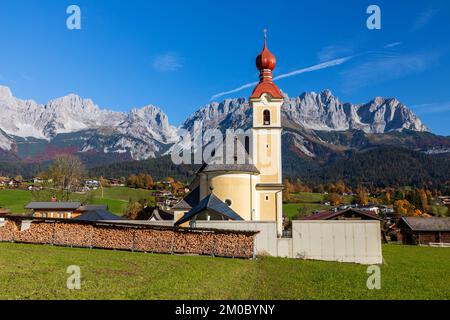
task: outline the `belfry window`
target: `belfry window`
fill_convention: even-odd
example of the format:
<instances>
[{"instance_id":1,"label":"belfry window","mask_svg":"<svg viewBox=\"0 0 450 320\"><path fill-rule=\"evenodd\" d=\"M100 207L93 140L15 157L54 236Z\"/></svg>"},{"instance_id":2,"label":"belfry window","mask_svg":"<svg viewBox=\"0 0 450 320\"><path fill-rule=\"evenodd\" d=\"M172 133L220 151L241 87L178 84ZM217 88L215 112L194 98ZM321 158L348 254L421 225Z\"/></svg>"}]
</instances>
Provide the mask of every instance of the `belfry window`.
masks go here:
<instances>
[{"instance_id":1,"label":"belfry window","mask_svg":"<svg viewBox=\"0 0 450 320\"><path fill-rule=\"evenodd\" d=\"M268 110L264 110L263 115L263 124L266 125L270 125L271 120L270 117L270 111Z\"/></svg>"}]
</instances>

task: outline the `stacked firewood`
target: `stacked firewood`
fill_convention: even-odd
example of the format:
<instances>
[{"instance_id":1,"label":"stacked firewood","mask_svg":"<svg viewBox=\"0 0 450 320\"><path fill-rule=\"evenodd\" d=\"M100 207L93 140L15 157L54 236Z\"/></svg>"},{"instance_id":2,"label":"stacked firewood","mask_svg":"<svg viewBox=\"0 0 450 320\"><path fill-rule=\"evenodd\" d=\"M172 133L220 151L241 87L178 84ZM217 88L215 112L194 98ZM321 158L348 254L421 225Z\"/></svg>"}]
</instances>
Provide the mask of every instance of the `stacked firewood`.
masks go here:
<instances>
[{"instance_id":1,"label":"stacked firewood","mask_svg":"<svg viewBox=\"0 0 450 320\"><path fill-rule=\"evenodd\" d=\"M43 223L32 223L29 229L22 231L18 230L15 234L15 241L23 242L28 243L34 243L51 244L53 241L53 224Z\"/></svg>"},{"instance_id":2,"label":"stacked firewood","mask_svg":"<svg viewBox=\"0 0 450 320\"><path fill-rule=\"evenodd\" d=\"M15 235L20 229L19 230L20 224L19 225L19 226L13 221L9 221L8 219L2 227L0 227L0 241L6 242L13 241L14 241Z\"/></svg>"},{"instance_id":3,"label":"stacked firewood","mask_svg":"<svg viewBox=\"0 0 450 320\"><path fill-rule=\"evenodd\" d=\"M13 241L29 243L38 243L47 244L52 243L53 229L53 225L51 224L37 223L39 224L32 223L28 229L21 231L21 222L11 221L7 221L4 227L0 228L0 241Z\"/></svg>"},{"instance_id":4,"label":"stacked firewood","mask_svg":"<svg viewBox=\"0 0 450 320\"><path fill-rule=\"evenodd\" d=\"M22 222L8 220L0 229L0 241L11 241L41 244L50 244L70 246L104 248L161 253L177 253L220 256L227 257L249 258L253 257L254 234L250 233L230 232L211 230L197 230L140 228L125 226L93 225L89 224L48 221L32 222L27 229L21 231Z\"/></svg>"},{"instance_id":5,"label":"stacked firewood","mask_svg":"<svg viewBox=\"0 0 450 320\"><path fill-rule=\"evenodd\" d=\"M252 235L233 233L219 233L215 235L216 239L214 250L214 254L217 256L229 257L233 257L248 258L253 256L253 250L254 238Z\"/></svg>"},{"instance_id":6,"label":"stacked firewood","mask_svg":"<svg viewBox=\"0 0 450 320\"><path fill-rule=\"evenodd\" d=\"M136 229L134 232L134 250L137 251L156 253L172 253L173 243L174 234L172 230L163 230L141 229Z\"/></svg>"},{"instance_id":7,"label":"stacked firewood","mask_svg":"<svg viewBox=\"0 0 450 320\"><path fill-rule=\"evenodd\" d=\"M212 255L214 246L214 232L195 232L184 231L180 232L175 232L174 247L174 253L184 253L204 255Z\"/></svg>"},{"instance_id":8,"label":"stacked firewood","mask_svg":"<svg viewBox=\"0 0 450 320\"><path fill-rule=\"evenodd\" d=\"M76 225L68 223L56 223L54 227L54 235L53 244L58 245L70 246L85 247L92 247L92 241L94 229L93 225L88 225L78 224Z\"/></svg>"},{"instance_id":9,"label":"stacked firewood","mask_svg":"<svg viewBox=\"0 0 450 320\"><path fill-rule=\"evenodd\" d=\"M122 228L117 227L96 226L94 229L94 233L92 243L93 247L115 249L132 250L133 246L133 228L121 227Z\"/></svg>"}]
</instances>

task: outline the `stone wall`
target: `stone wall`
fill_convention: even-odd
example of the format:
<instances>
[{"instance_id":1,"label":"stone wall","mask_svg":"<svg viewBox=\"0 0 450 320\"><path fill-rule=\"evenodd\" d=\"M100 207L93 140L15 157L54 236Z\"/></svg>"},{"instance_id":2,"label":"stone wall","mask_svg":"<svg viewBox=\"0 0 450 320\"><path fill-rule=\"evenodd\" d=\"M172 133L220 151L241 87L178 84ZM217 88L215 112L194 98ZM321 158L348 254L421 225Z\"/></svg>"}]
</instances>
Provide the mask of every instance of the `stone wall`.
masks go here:
<instances>
[{"instance_id":1,"label":"stone wall","mask_svg":"<svg viewBox=\"0 0 450 320\"><path fill-rule=\"evenodd\" d=\"M192 254L242 258L252 258L254 254L254 248L255 232L230 231L209 229L180 229L167 227L119 225L113 224L91 223L91 224L57 220L35 220L31 221L21 220L6 220L0 224L0 242L15 242L39 244L48 244L66 246L113 249L158 253Z\"/></svg>"}]
</instances>

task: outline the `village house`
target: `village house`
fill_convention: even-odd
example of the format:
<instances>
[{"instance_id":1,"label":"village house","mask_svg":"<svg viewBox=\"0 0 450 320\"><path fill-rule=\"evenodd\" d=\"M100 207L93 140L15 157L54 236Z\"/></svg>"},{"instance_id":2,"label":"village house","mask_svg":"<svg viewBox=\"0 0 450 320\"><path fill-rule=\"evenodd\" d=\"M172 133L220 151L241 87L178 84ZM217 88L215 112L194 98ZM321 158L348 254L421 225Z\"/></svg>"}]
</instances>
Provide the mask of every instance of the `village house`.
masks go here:
<instances>
[{"instance_id":1,"label":"village house","mask_svg":"<svg viewBox=\"0 0 450 320\"><path fill-rule=\"evenodd\" d=\"M94 189L94 190L100 187L100 182L97 180L87 180L84 182L84 186L88 188L89 189Z\"/></svg>"},{"instance_id":2,"label":"village house","mask_svg":"<svg viewBox=\"0 0 450 320\"><path fill-rule=\"evenodd\" d=\"M36 218L70 219L74 219L90 221L103 220L116 220L117 216L107 211L107 205L83 205L79 202L58 202L54 201L52 202L30 202L25 208L32 211L32 216Z\"/></svg>"},{"instance_id":3,"label":"village house","mask_svg":"<svg viewBox=\"0 0 450 320\"><path fill-rule=\"evenodd\" d=\"M450 212L450 196L442 196L438 198L440 199L439 200L441 204L447 206L449 209Z\"/></svg>"},{"instance_id":4,"label":"village house","mask_svg":"<svg viewBox=\"0 0 450 320\"><path fill-rule=\"evenodd\" d=\"M171 210L180 200L180 198L173 195L171 191L165 190L154 191L153 195L155 198L155 202L156 206L161 208L165 210Z\"/></svg>"},{"instance_id":5,"label":"village house","mask_svg":"<svg viewBox=\"0 0 450 320\"><path fill-rule=\"evenodd\" d=\"M430 218L416 217L402 217L397 226L400 230L401 237L403 244L414 245L428 245L436 243L441 243L450 244L450 217L441 218L435 217Z\"/></svg>"},{"instance_id":6,"label":"village house","mask_svg":"<svg viewBox=\"0 0 450 320\"><path fill-rule=\"evenodd\" d=\"M157 207L155 208L154 208L148 220L151 221L174 221L174 215L173 213L162 209L158 207Z\"/></svg>"},{"instance_id":7,"label":"village house","mask_svg":"<svg viewBox=\"0 0 450 320\"><path fill-rule=\"evenodd\" d=\"M4 217L5 216L10 214L10 211L3 208L0 208L0 218Z\"/></svg>"},{"instance_id":8,"label":"village house","mask_svg":"<svg viewBox=\"0 0 450 320\"><path fill-rule=\"evenodd\" d=\"M55 202L31 202L26 205L24 209L32 210L32 216L38 218L50 218L71 219L76 217L82 213L76 210L80 209L81 203L79 202Z\"/></svg>"},{"instance_id":9,"label":"village house","mask_svg":"<svg viewBox=\"0 0 450 320\"><path fill-rule=\"evenodd\" d=\"M370 210L361 210L353 208L347 208L349 209L340 210L324 211L307 216L302 218L302 220L375 220L384 221L376 214Z\"/></svg>"}]
</instances>

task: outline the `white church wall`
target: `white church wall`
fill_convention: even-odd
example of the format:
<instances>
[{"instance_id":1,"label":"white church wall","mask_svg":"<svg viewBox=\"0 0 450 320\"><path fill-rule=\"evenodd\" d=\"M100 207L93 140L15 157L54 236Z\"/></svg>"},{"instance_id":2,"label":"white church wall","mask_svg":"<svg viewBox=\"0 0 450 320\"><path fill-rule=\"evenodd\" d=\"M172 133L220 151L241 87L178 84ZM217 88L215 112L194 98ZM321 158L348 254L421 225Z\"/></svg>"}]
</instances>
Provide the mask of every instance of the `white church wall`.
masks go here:
<instances>
[{"instance_id":1,"label":"white church wall","mask_svg":"<svg viewBox=\"0 0 450 320\"><path fill-rule=\"evenodd\" d=\"M294 257L293 256L292 250L293 244L292 238L278 238L277 241L277 257L290 258Z\"/></svg>"},{"instance_id":2,"label":"white church wall","mask_svg":"<svg viewBox=\"0 0 450 320\"><path fill-rule=\"evenodd\" d=\"M241 221L202 221L196 220L196 228L208 228L228 230L249 231L260 231L256 236L255 245L255 250L257 255L263 255L278 256L277 229L276 222L263 222Z\"/></svg>"},{"instance_id":3,"label":"white church wall","mask_svg":"<svg viewBox=\"0 0 450 320\"><path fill-rule=\"evenodd\" d=\"M292 226L293 258L346 262L351 262L363 264L382 264L381 236L380 221L293 221Z\"/></svg>"},{"instance_id":4,"label":"white church wall","mask_svg":"<svg viewBox=\"0 0 450 320\"><path fill-rule=\"evenodd\" d=\"M312 221L301 220L292 222L292 238L277 238L277 226L275 222L247 221L196 221L196 228L203 228L248 231L260 231L256 236L255 247L256 255L268 255L278 257L345 262L364 264L382 264L382 259L380 223L376 221Z\"/></svg>"}]
</instances>

